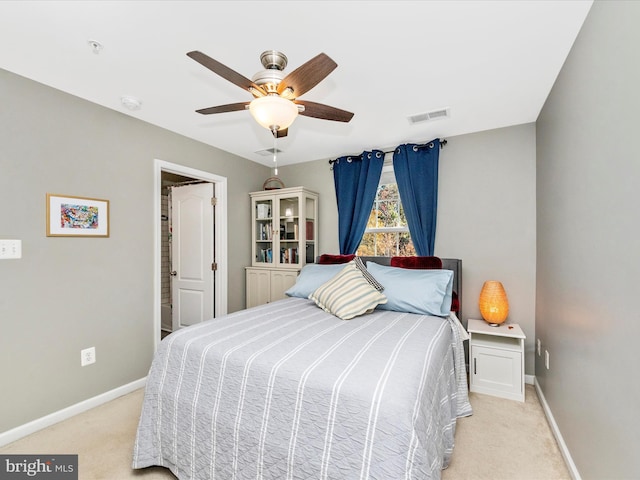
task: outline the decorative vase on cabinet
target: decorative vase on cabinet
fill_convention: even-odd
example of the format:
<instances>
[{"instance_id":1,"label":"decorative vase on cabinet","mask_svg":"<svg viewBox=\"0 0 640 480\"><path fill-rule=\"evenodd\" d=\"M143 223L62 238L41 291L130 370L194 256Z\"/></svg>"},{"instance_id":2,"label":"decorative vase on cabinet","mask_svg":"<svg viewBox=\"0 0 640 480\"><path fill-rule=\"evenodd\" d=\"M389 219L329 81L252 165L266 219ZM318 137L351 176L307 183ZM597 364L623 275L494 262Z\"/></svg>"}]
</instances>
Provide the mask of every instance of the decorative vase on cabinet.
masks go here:
<instances>
[{"instance_id":1,"label":"decorative vase on cabinet","mask_svg":"<svg viewBox=\"0 0 640 480\"><path fill-rule=\"evenodd\" d=\"M251 193L252 225L252 267L247 267L246 302L247 308L269 301L285 298L284 291L294 284L298 272L307 263L313 263L318 253L317 242L318 194L301 187L292 187L283 189L255 192Z\"/></svg>"}]
</instances>

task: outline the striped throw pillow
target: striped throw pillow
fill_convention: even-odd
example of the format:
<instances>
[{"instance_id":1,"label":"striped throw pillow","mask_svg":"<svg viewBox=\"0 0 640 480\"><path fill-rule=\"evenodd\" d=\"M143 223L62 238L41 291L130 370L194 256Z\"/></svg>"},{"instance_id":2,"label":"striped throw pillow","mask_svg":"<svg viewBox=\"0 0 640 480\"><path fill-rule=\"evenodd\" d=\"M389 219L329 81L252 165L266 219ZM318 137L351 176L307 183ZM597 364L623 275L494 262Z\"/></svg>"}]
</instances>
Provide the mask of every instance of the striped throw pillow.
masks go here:
<instances>
[{"instance_id":1,"label":"striped throw pillow","mask_svg":"<svg viewBox=\"0 0 640 480\"><path fill-rule=\"evenodd\" d=\"M367 269L364 263L360 257L355 257L354 261L356 266L361 272L364 278L375 288L380 292L384 291L384 286L377 281L373 276Z\"/></svg>"},{"instance_id":2,"label":"striped throw pillow","mask_svg":"<svg viewBox=\"0 0 640 480\"><path fill-rule=\"evenodd\" d=\"M387 303L387 298L369 283L352 260L337 274L331 279L316 289L309 297L322 309L344 320L348 320L360 315L372 312L377 305Z\"/></svg>"}]
</instances>

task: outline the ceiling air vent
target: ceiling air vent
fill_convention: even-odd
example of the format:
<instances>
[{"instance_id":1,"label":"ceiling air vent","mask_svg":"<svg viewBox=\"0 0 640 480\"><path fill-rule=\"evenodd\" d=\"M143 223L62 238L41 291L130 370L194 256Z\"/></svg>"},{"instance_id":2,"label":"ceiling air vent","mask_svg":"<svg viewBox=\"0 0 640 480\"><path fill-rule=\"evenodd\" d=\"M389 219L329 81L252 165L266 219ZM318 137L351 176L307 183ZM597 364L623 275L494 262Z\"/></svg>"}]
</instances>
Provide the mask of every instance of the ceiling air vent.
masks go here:
<instances>
[{"instance_id":1,"label":"ceiling air vent","mask_svg":"<svg viewBox=\"0 0 640 480\"><path fill-rule=\"evenodd\" d=\"M267 149L261 150L254 152L255 153L262 156L273 156L275 152L277 154L282 153L282 150L278 149L271 148Z\"/></svg>"},{"instance_id":2,"label":"ceiling air vent","mask_svg":"<svg viewBox=\"0 0 640 480\"><path fill-rule=\"evenodd\" d=\"M450 115L448 107L427 112L413 115L408 117L409 123L413 124L436 120L440 119L449 118Z\"/></svg>"}]
</instances>

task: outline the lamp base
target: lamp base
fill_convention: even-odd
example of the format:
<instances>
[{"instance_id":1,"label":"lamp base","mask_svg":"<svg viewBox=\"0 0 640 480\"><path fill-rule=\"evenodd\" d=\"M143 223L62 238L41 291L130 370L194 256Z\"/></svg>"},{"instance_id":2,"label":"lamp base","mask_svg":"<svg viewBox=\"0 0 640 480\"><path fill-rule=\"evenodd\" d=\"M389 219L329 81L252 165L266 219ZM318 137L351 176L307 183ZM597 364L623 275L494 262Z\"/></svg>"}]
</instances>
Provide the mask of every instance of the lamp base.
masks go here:
<instances>
[{"instance_id":1,"label":"lamp base","mask_svg":"<svg viewBox=\"0 0 640 480\"><path fill-rule=\"evenodd\" d=\"M494 327L498 327L501 325L497 323L488 323L489 326Z\"/></svg>"}]
</instances>

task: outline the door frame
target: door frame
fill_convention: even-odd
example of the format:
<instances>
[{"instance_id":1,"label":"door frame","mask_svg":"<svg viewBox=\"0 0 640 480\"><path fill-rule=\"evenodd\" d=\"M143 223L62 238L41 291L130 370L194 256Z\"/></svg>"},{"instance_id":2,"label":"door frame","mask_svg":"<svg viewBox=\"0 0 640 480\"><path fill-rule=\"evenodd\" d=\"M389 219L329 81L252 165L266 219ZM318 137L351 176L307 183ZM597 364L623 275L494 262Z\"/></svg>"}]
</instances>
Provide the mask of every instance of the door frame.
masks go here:
<instances>
[{"instance_id":1,"label":"door frame","mask_svg":"<svg viewBox=\"0 0 640 480\"><path fill-rule=\"evenodd\" d=\"M153 282L154 288L153 324L154 346L155 351L161 339L161 240L162 236L161 223L161 202L162 172L172 173L214 183L214 191L217 200L214 223L215 235L214 246L218 267L214 274L214 316L218 317L227 313L227 300L228 278L227 259L228 255L227 244L227 178L203 171L177 164L155 159L154 164L154 274Z\"/></svg>"}]
</instances>

